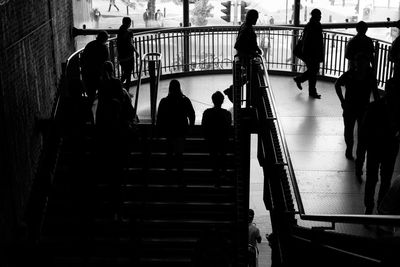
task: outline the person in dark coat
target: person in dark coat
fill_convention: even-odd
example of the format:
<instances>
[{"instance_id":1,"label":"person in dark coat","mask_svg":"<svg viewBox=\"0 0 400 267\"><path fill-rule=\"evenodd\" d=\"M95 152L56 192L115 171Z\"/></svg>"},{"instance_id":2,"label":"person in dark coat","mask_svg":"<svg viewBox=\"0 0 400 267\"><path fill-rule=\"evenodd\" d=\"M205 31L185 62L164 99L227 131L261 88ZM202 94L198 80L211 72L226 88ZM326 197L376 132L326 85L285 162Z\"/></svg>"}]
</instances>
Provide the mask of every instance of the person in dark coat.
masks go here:
<instances>
[{"instance_id":1,"label":"person in dark coat","mask_svg":"<svg viewBox=\"0 0 400 267\"><path fill-rule=\"evenodd\" d=\"M390 187L392 177L399 147L400 111L400 93L398 89L400 88L400 79L396 78L391 78L386 82L385 93L384 97L370 104L366 113L359 139L364 144L367 149L367 168L364 200L365 210L365 214L372 214L375 204L375 190L380 170L380 187L377 202L377 206L379 206Z\"/></svg>"},{"instance_id":2,"label":"person in dark coat","mask_svg":"<svg viewBox=\"0 0 400 267\"><path fill-rule=\"evenodd\" d=\"M301 82L302 83L308 80L309 90L309 96L317 99L321 98L321 95L317 93L316 84L316 80L319 69L320 63L323 62L324 56L324 48L322 31L322 27L320 22L321 18L321 11L318 9L313 9L311 12L311 16L310 20L305 27L303 33L303 45L302 49L303 61L305 62L307 69L304 73L299 76L295 77L294 80L298 88L302 90Z\"/></svg>"},{"instance_id":3,"label":"person in dark coat","mask_svg":"<svg viewBox=\"0 0 400 267\"><path fill-rule=\"evenodd\" d=\"M130 96L126 90L122 88L121 81L113 76L114 67L110 61L104 62L104 73L101 87L98 94L98 104L96 112L97 146L98 154L99 177L103 177L105 181L109 184L111 195L110 197L115 220L119 218L119 210L121 203L121 193L122 171L127 159L129 152L130 144L133 140L135 136L131 136L135 121L135 113L132 105Z\"/></svg>"},{"instance_id":4,"label":"person in dark coat","mask_svg":"<svg viewBox=\"0 0 400 267\"><path fill-rule=\"evenodd\" d=\"M103 72L103 67L105 62L109 60L109 50L106 44L108 40L108 35L106 31L102 31L97 35L96 40L91 41L86 45L84 49L81 57L82 71L83 80L86 88L86 92L89 98L90 105L94 101L97 91L101 85L101 79Z\"/></svg>"},{"instance_id":5,"label":"person in dark coat","mask_svg":"<svg viewBox=\"0 0 400 267\"><path fill-rule=\"evenodd\" d=\"M257 10L251 9L246 14L245 22L241 25L239 31L234 47L237 51L238 56L245 62L247 62L251 56L255 56L262 53L260 48L258 46L257 41L257 37L253 27L256 23L259 15Z\"/></svg>"},{"instance_id":6,"label":"person in dark coat","mask_svg":"<svg viewBox=\"0 0 400 267\"><path fill-rule=\"evenodd\" d=\"M171 170L173 164L176 166L178 171L178 176L182 176L183 166L183 158L182 158L184 149L185 135L189 126L193 126L195 122L195 113L191 101L182 93L179 81L174 79L170 83L168 96L162 99L161 100L158 107L157 118L157 126L162 135L166 136L167 140L167 151L168 161L167 170ZM183 185L183 180L181 180L181 181Z\"/></svg>"},{"instance_id":7,"label":"person in dark coat","mask_svg":"<svg viewBox=\"0 0 400 267\"><path fill-rule=\"evenodd\" d=\"M345 157L349 159L353 159L354 130L355 124L357 121L358 129L358 135L360 132L360 126L364 117L367 107L370 102L370 97L372 93L374 100L379 100L379 94L377 86L377 82L375 77L374 72L369 63L369 57L362 53L358 53L354 58L353 67L338 78L335 84L335 88L343 110L344 132L346 147ZM365 157L365 149L360 142L358 142L356 154L356 176L361 182L362 169ZM343 96L342 87L345 86L345 96Z\"/></svg>"},{"instance_id":8,"label":"person in dark coat","mask_svg":"<svg viewBox=\"0 0 400 267\"><path fill-rule=\"evenodd\" d=\"M367 58L368 62L373 69L374 67L374 56L375 52L373 42L371 38L365 35L368 29L368 25L363 21L358 22L356 27L357 33L348 43L346 47L345 54L345 58L349 60L349 65L351 69L354 66L355 56L360 53L364 54Z\"/></svg>"},{"instance_id":9,"label":"person in dark coat","mask_svg":"<svg viewBox=\"0 0 400 267\"><path fill-rule=\"evenodd\" d=\"M140 55L135 48L132 41L133 33L128 30L130 27L132 22L129 17L124 17L122 21L122 25L120 27L118 31L117 40L117 44L118 58L122 73L121 76L121 82L126 84L123 86L128 90L129 90L131 79L131 75L134 68L134 62L135 64L134 55L135 53L138 57Z\"/></svg>"},{"instance_id":10,"label":"person in dark coat","mask_svg":"<svg viewBox=\"0 0 400 267\"><path fill-rule=\"evenodd\" d=\"M202 125L204 134L209 146L210 156L211 162L212 160L214 174L217 180L216 182L216 186L219 186L219 179L220 169L222 173L226 171L226 153L228 145L229 136L229 132L231 127L232 119L231 113L227 110L221 107L223 103L224 99L223 95L219 90L212 95L212 99L214 106L213 108L206 109L203 114L202 121Z\"/></svg>"}]
</instances>

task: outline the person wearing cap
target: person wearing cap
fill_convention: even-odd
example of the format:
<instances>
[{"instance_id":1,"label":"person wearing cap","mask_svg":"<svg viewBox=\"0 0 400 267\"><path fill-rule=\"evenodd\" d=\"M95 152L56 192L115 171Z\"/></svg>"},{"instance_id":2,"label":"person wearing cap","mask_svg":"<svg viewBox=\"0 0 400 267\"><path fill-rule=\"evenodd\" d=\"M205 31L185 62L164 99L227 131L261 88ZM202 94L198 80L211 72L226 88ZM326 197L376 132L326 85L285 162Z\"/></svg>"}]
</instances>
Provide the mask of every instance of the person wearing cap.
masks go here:
<instances>
[{"instance_id":1,"label":"person wearing cap","mask_svg":"<svg viewBox=\"0 0 400 267\"><path fill-rule=\"evenodd\" d=\"M317 80L316 80L319 70L319 66L322 61L323 63L324 55L324 47L322 29L321 22L321 11L318 9L313 9L311 12L311 16L310 20L305 27L303 33L303 48L302 46L303 61L305 62L307 69L304 73L294 78L295 83L300 90L302 90L301 82L302 83L308 80L309 91L309 95L311 98L320 99L321 95L317 93L316 84Z\"/></svg>"}]
</instances>

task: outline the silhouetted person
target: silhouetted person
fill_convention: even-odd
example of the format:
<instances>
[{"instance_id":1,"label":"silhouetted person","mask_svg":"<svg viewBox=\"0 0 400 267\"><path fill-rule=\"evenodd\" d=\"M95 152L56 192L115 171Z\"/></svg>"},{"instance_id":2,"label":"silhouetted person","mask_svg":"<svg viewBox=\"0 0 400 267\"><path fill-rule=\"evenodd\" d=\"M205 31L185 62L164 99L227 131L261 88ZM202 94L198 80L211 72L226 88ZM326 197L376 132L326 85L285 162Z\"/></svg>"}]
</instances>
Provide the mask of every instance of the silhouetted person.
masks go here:
<instances>
[{"instance_id":1,"label":"silhouetted person","mask_svg":"<svg viewBox=\"0 0 400 267\"><path fill-rule=\"evenodd\" d=\"M344 132L346 147L345 157L349 159L353 159L354 129L356 121L357 122L358 128L358 136L360 132L360 126L363 119L372 94L375 100L379 99L379 94L377 86L377 82L373 70L369 64L369 59L363 54L359 53L354 58L353 67L338 78L335 84L335 88L343 110ZM362 146L362 143L358 142L356 154L356 176L361 182L362 169L365 157L365 147ZM345 96L343 96L342 87L345 86Z\"/></svg>"},{"instance_id":2,"label":"silhouetted person","mask_svg":"<svg viewBox=\"0 0 400 267\"><path fill-rule=\"evenodd\" d=\"M349 65L351 69L354 64L355 56L360 53L365 55L371 67L374 68L374 56L375 52L373 42L371 38L365 35L368 29L368 25L363 21L359 21L356 26L357 34L351 39L349 41L346 47L345 54L345 58L349 60Z\"/></svg>"},{"instance_id":3,"label":"silhouetted person","mask_svg":"<svg viewBox=\"0 0 400 267\"><path fill-rule=\"evenodd\" d=\"M144 13L143 14L143 18L145 25L145 27L148 27L148 21L151 20L151 14L149 10L150 9L146 9Z\"/></svg>"},{"instance_id":4,"label":"silhouetted person","mask_svg":"<svg viewBox=\"0 0 400 267\"><path fill-rule=\"evenodd\" d=\"M179 178L182 179L183 163L183 156L185 136L189 125L193 126L195 122L195 113L191 101L182 93L179 81L174 79L170 83L168 96L162 99L161 100L158 107L157 120L157 126L163 135L165 135L167 139L167 150L168 164L167 169L171 171L172 165L176 165Z\"/></svg>"},{"instance_id":5,"label":"silhouetted person","mask_svg":"<svg viewBox=\"0 0 400 267\"><path fill-rule=\"evenodd\" d=\"M220 180L220 174L223 174L226 170L226 154L229 143L229 132L231 127L232 119L231 113L227 110L221 107L225 98L221 92L217 91L212 95L212 99L214 106L213 108L206 109L203 114L202 121L202 125L204 134L209 146L210 154L210 159L213 165L214 174L216 178L216 185L219 186Z\"/></svg>"},{"instance_id":6,"label":"silhouetted person","mask_svg":"<svg viewBox=\"0 0 400 267\"><path fill-rule=\"evenodd\" d=\"M255 56L262 53L260 48L258 47L256 34L252 25L256 25L259 15L257 10L251 9L246 13L246 17L244 23L240 26L237 38L234 47L236 50L242 65L247 68L247 74L249 78L249 67L250 59Z\"/></svg>"},{"instance_id":7,"label":"silhouetted person","mask_svg":"<svg viewBox=\"0 0 400 267\"><path fill-rule=\"evenodd\" d=\"M375 195L375 188L378 180L379 170L380 172L380 187L377 202L379 206L388 190L390 186L399 146L400 93L398 89L400 88L400 81L392 78L386 82L385 95L380 99L371 103L368 108L362 127L359 140L364 143L367 149L366 176L364 203L366 208L365 213L372 214L375 203L374 197Z\"/></svg>"},{"instance_id":8,"label":"silhouetted person","mask_svg":"<svg viewBox=\"0 0 400 267\"><path fill-rule=\"evenodd\" d=\"M258 257L259 253L257 245L257 243L261 243L262 237L261 239L260 231L256 225L253 221L254 217L255 214L253 209L249 209L248 216L248 246L249 262L248 266L251 267L257 267L258 265Z\"/></svg>"},{"instance_id":9,"label":"silhouetted person","mask_svg":"<svg viewBox=\"0 0 400 267\"><path fill-rule=\"evenodd\" d=\"M393 42L389 52L389 60L393 62L394 64L394 68L393 77L400 77L400 34ZM400 31L400 20L396 22L396 26Z\"/></svg>"},{"instance_id":10,"label":"silhouetted person","mask_svg":"<svg viewBox=\"0 0 400 267\"><path fill-rule=\"evenodd\" d=\"M117 10L118 12L119 10L119 9L115 3L115 0L110 0L108 12L110 12L112 6L114 6Z\"/></svg>"},{"instance_id":11,"label":"silhouetted person","mask_svg":"<svg viewBox=\"0 0 400 267\"><path fill-rule=\"evenodd\" d=\"M96 40L91 41L86 45L84 49L81 57L82 69L82 74L84 83L86 88L86 92L89 98L90 105L91 105L96 95L97 91L101 85L101 79L103 72L104 61L105 62L109 60L109 51L106 43L108 39L108 34L104 30L97 35Z\"/></svg>"},{"instance_id":12,"label":"silhouetted person","mask_svg":"<svg viewBox=\"0 0 400 267\"><path fill-rule=\"evenodd\" d=\"M319 69L320 62L323 62L324 56L324 48L322 31L322 27L320 22L321 18L321 11L318 9L313 9L311 12L311 16L310 20L305 27L303 33L303 45L302 49L303 61L305 62L307 69L304 73L294 78L297 86L301 91L302 89L301 83L302 83L308 80L309 97L320 99L321 95L317 93L316 84L317 80L316 80Z\"/></svg>"},{"instance_id":13,"label":"silhouetted person","mask_svg":"<svg viewBox=\"0 0 400 267\"><path fill-rule=\"evenodd\" d=\"M131 79L131 75L134 68L134 64L135 62L134 58L134 54L139 55L134 46L132 41L133 33L128 30L130 27L132 22L129 17L124 17L122 21L122 25L120 27L118 31L117 40L117 44L118 58L122 73L121 76L121 82L126 84L123 86L128 90L129 90Z\"/></svg>"},{"instance_id":14,"label":"silhouetted person","mask_svg":"<svg viewBox=\"0 0 400 267\"><path fill-rule=\"evenodd\" d=\"M98 153L99 159L98 166L100 166L99 175L103 176L110 185L111 197L111 201L114 214L117 218L121 200L120 197L120 190L122 179L122 169L129 153L130 143L134 137L131 135L134 125L135 117L134 110L131 103L131 99L127 91L123 89L120 80L113 77L113 64L108 61L104 64L104 74L101 87L99 91L99 98L96 114L96 126L98 134Z\"/></svg>"}]
</instances>

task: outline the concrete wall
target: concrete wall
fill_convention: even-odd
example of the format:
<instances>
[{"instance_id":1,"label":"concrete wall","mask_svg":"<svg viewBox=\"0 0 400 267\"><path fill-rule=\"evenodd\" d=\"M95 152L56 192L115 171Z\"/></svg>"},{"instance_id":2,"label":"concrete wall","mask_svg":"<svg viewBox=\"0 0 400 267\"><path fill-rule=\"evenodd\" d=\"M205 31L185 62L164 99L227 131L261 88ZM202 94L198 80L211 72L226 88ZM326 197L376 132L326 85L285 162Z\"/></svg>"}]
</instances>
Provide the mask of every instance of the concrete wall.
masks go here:
<instances>
[{"instance_id":1,"label":"concrete wall","mask_svg":"<svg viewBox=\"0 0 400 267\"><path fill-rule=\"evenodd\" d=\"M71 32L73 23L72 8L72 0L12 0L0 6L0 134L0 240L14 240L19 234L18 229L24 222L24 213L43 143L43 138L36 124L36 118L45 118L50 116L61 77L61 65L74 50L74 44Z\"/></svg>"}]
</instances>

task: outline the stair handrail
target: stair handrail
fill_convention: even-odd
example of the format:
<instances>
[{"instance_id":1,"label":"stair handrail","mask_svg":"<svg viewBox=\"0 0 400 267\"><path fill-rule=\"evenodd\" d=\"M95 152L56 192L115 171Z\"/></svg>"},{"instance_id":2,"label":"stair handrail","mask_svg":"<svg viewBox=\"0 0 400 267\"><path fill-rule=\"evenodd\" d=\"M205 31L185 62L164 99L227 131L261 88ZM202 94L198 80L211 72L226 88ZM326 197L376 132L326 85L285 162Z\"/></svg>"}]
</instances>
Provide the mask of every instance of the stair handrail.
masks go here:
<instances>
[{"instance_id":1,"label":"stair handrail","mask_svg":"<svg viewBox=\"0 0 400 267\"><path fill-rule=\"evenodd\" d=\"M155 97L154 101L156 102L158 90L158 87L161 75L161 65L162 53L152 52L151 53L147 53L142 56L140 63L139 73L138 75L136 91L134 106L135 117L137 115L137 111L139 94L142 77L143 67L144 62L149 61L148 57L157 58L154 60L158 62L157 69L157 74L155 86L156 86L155 91ZM152 118L152 122L154 122L156 118ZM154 111L155 113L155 108Z\"/></svg>"},{"instance_id":2,"label":"stair handrail","mask_svg":"<svg viewBox=\"0 0 400 267\"><path fill-rule=\"evenodd\" d=\"M264 59L260 56L257 57L262 63L264 80L266 84L265 89L270 99L271 105L271 109L274 115L281 144L284 158L283 162L281 162L277 159L276 163L286 165L289 173L289 178L291 182L298 210L295 213L299 215L302 220L329 222L333 224L338 223L368 224L376 224L387 225L400 226L400 215L375 215L353 214L334 214L312 213L306 213L304 207L302 200L301 195L295 174L283 128L281 124L279 115L276 109L275 99L269 77L267 69L266 70Z\"/></svg>"}]
</instances>

